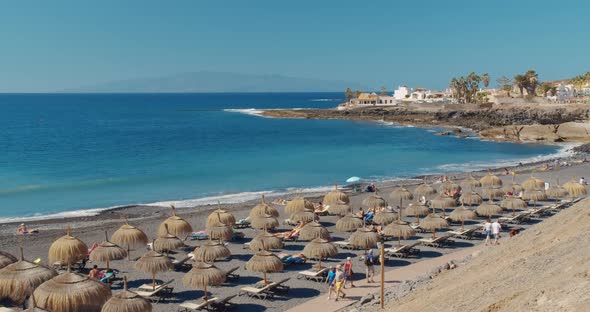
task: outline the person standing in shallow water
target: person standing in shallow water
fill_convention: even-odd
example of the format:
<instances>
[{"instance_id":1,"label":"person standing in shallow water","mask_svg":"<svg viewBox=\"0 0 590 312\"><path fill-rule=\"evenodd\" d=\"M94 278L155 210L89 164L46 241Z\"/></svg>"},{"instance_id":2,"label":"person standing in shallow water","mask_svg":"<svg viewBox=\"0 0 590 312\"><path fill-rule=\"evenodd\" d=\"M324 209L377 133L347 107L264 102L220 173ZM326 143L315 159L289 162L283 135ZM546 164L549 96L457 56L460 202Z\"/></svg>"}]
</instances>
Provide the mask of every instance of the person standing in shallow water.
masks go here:
<instances>
[{"instance_id":1,"label":"person standing in shallow water","mask_svg":"<svg viewBox=\"0 0 590 312\"><path fill-rule=\"evenodd\" d=\"M490 243L492 231L492 225L491 220L492 219L488 218L485 223L484 226L484 235L486 236L485 241L485 246L486 246Z\"/></svg>"}]
</instances>

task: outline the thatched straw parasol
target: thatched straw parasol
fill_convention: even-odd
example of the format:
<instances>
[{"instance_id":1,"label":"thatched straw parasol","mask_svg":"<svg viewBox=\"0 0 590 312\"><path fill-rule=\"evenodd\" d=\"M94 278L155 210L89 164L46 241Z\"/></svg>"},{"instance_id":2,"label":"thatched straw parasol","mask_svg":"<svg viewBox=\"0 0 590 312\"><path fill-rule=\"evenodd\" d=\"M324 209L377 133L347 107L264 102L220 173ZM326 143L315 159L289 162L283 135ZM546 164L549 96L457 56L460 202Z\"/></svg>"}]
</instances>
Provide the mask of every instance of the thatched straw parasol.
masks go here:
<instances>
[{"instance_id":1,"label":"thatched straw parasol","mask_svg":"<svg viewBox=\"0 0 590 312\"><path fill-rule=\"evenodd\" d=\"M533 190L539 188L544 188L545 182L545 181L538 179L533 176L532 176L526 180L522 183L522 186L524 190Z\"/></svg>"},{"instance_id":2,"label":"thatched straw parasol","mask_svg":"<svg viewBox=\"0 0 590 312\"><path fill-rule=\"evenodd\" d=\"M127 256L127 252L123 249L117 245L109 241L107 233L105 230L105 241L99 244L98 247L93 250L88 258L93 262L106 262L106 268L108 269L110 268L109 263L113 260L122 260Z\"/></svg>"},{"instance_id":3,"label":"thatched straw parasol","mask_svg":"<svg viewBox=\"0 0 590 312\"><path fill-rule=\"evenodd\" d=\"M386 225L394 221L399 218L398 214L394 212L390 211L378 211L374 216L372 221L380 225Z\"/></svg>"},{"instance_id":4,"label":"thatched straw parasol","mask_svg":"<svg viewBox=\"0 0 590 312\"><path fill-rule=\"evenodd\" d=\"M276 217L272 217L274 216L268 214L264 215L260 215L256 216L250 218L251 226L252 228L261 230L262 229L273 229L279 226L279 223Z\"/></svg>"},{"instance_id":5,"label":"thatched straw parasol","mask_svg":"<svg viewBox=\"0 0 590 312\"><path fill-rule=\"evenodd\" d=\"M441 185L439 188L439 192L442 193L454 193L461 190L461 187L457 184L449 180L445 182L441 184Z\"/></svg>"},{"instance_id":6,"label":"thatched straw parasol","mask_svg":"<svg viewBox=\"0 0 590 312\"><path fill-rule=\"evenodd\" d=\"M538 201L547 200L547 196L543 189L528 189L530 190L525 190L523 193L522 199L526 201L533 201L533 206L536 206L536 202Z\"/></svg>"},{"instance_id":7,"label":"thatched straw parasol","mask_svg":"<svg viewBox=\"0 0 590 312\"><path fill-rule=\"evenodd\" d=\"M351 232L356 230L364 226L364 221L360 218L350 214L340 218L336 223L336 228L340 231L347 232Z\"/></svg>"},{"instance_id":8,"label":"thatched straw parasol","mask_svg":"<svg viewBox=\"0 0 590 312\"><path fill-rule=\"evenodd\" d=\"M327 240L318 238L312 240L309 244L306 244L303 250L304 255L309 258L319 258L318 269L322 268L321 264L322 258L332 257L337 255L338 253L337 247L332 243Z\"/></svg>"},{"instance_id":9,"label":"thatched straw parasol","mask_svg":"<svg viewBox=\"0 0 590 312\"><path fill-rule=\"evenodd\" d=\"M203 289L204 293L203 299L207 302L207 286L218 286L224 283L226 278L226 274L215 266L211 264L201 262L197 262L193 264L193 265L191 270L184 275L183 280L183 284L188 287Z\"/></svg>"},{"instance_id":10,"label":"thatched straw parasol","mask_svg":"<svg viewBox=\"0 0 590 312\"><path fill-rule=\"evenodd\" d=\"M300 223L306 223L311 222L316 220L316 216L313 210L302 210L294 213L289 218L291 222Z\"/></svg>"},{"instance_id":11,"label":"thatched straw parasol","mask_svg":"<svg viewBox=\"0 0 590 312\"><path fill-rule=\"evenodd\" d=\"M511 193L515 194L525 190L524 189L520 184L515 183L511 183L503 187L504 192L508 193L509 192L513 192Z\"/></svg>"},{"instance_id":12,"label":"thatched straw parasol","mask_svg":"<svg viewBox=\"0 0 590 312\"><path fill-rule=\"evenodd\" d=\"M216 241L208 241L201 246L202 247L197 247L193 252L194 256L197 261L208 262L212 262L218 259L225 259L231 257L231 253L229 249L225 245L224 243Z\"/></svg>"},{"instance_id":13,"label":"thatched straw parasol","mask_svg":"<svg viewBox=\"0 0 590 312\"><path fill-rule=\"evenodd\" d=\"M287 215L291 215L296 212L307 210L315 211L314 210L315 208L313 203L307 200L303 197L297 197L287 203L285 207L285 212Z\"/></svg>"},{"instance_id":14,"label":"thatched straw parasol","mask_svg":"<svg viewBox=\"0 0 590 312\"><path fill-rule=\"evenodd\" d=\"M29 307L24 311L29 312L50 312L50 311L37 307L34 296L31 296L30 299L29 303ZM100 311L102 312L102 310Z\"/></svg>"},{"instance_id":15,"label":"thatched straw parasol","mask_svg":"<svg viewBox=\"0 0 590 312\"><path fill-rule=\"evenodd\" d=\"M483 196L489 199L500 198L505 194L503 190L501 188L497 188L487 187L489 188L484 188L483 192Z\"/></svg>"},{"instance_id":16,"label":"thatched straw parasol","mask_svg":"<svg viewBox=\"0 0 590 312\"><path fill-rule=\"evenodd\" d=\"M477 193L475 192L465 192L460 196L459 201L464 205L478 205L482 203L483 201L482 197Z\"/></svg>"},{"instance_id":17,"label":"thatched straw parasol","mask_svg":"<svg viewBox=\"0 0 590 312\"><path fill-rule=\"evenodd\" d=\"M327 229L321 225L321 224L314 221L314 222L307 223L307 224L302 227L299 233L299 239L302 240L312 240L316 238L330 239L330 235Z\"/></svg>"},{"instance_id":18,"label":"thatched straw parasol","mask_svg":"<svg viewBox=\"0 0 590 312\"><path fill-rule=\"evenodd\" d=\"M333 203L329 205L328 206L328 213L334 215L338 215L343 216L351 212L351 208L350 205L343 202L336 202L338 203Z\"/></svg>"},{"instance_id":19,"label":"thatched straw parasol","mask_svg":"<svg viewBox=\"0 0 590 312\"><path fill-rule=\"evenodd\" d=\"M74 311L95 312L99 312L104 304L111 296L111 290L108 284L102 283L98 280L92 279L87 276L68 271L53 278L45 282L35 289L33 294L36 305L40 308L54 312L69 312Z\"/></svg>"},{"instance_id":20,"label":"thatched straw parasol","mask_svg":"<svg viewBox=\"0 0 590 312\"><path fill-rule=\"evenodd\" d=\"M166 235L161 236L154 240L153 245L153 249L158 252L164 252L168 253L169 252L180 248L184 246L184 244L182 240L181 240L177 237L169 233L165 234Z\"/></svg>"},{"instance_id":21,"label":"thatched straw parasol","mask_svg":"<svg viewBox=\"0 0 590 312\"><path fill-rule=\"evenodd\" d=\"M403 221L397 220L386 226L383 230L383 234L386 236L392 236L398 238L398 247L402 246L401 245L401 239L407 239L415 234L415 230L410 227L408 223Z\"/></svg>"},{"instance_id":22,"label":"thatched straw parasol","mask_svg":"<svg viewBox=\"0 0 590 312\"><path fill-rule=\"evenodd\" d=\"M439 216L435 214L430 214L423 218L420 223L420 227L427 230L432 231L432 238L436 238L435 234L436 230L448 227L448 223L446 220Z\"/></svg>"},{"instance_id":23,"label":"thatched straw parasol","mask_svg":"<svg viewBox=\"0 0 590 312\"><path fill-rule=\"evenodd\" d=\"M251 241L249 246L251 250L256 251L264 250L279 249L283 248L283 242L281 238L277 237L270 233L263 231L255 236Z\"/></svg>"},{"instance_id":24,"label":"thatched straw parasol","mask_svg":"<svg viewBox=\"0 0 590 312\"><path fill-rule=\"evenodd\" d=\"M376 247L379 240L379 235L375 232L367 228L362 227L358 229L353 233L349 239L350 244L354 246L365 250Z\"/></svg>"},{"instance_id":25,"label":"thatched straw parasol","mask_svg":"<svg viewBox=\"0 0 590 312\"><path fill-rule=\"evenodd\" d=\"M265 197L266 196L262 195L260 203L254 207L253 208L250 212L249 217L252 218L259 216L263 216L270 215L271 217L278 218L279 216L279 212L273 207L269 205L265 202Z\"/></svg>"},{"instance_id":26,"label":"thatched straw parasol","mask_svg":"<svg viewBox=\"0 0 590 312\"><path fill-rule=\"evenodd\" d=\"M477 216L475 212L470 209L466 208L463 205L453 210L449 216L452 220L456 222L459 221L461 222L461 230L465 229L464 228L464 221L467 220L472 220L477 218Z\"/></svg>"},{"instance_id":27,"label":"thatched straw parasol","mask_svg":"<svg viewBox=\"0 0 590 312\"><path fill-rule=\"evenodd\" d=\"M146 299L142 297L134 292L128 290L127 282L127 278L125 275L123 278L123 290L110 298L103 306L101 312L152 312L152 306L150 302Z\"/></svg>"},{"instance_id":28,"label":"thatched straw parasol","mask_svg":"<svg viewBox=\"0 0 590 312\"><path fill-rule=\"evenodd\" d=\"M488 171L488 174L480 179L481 185L485 187L497 187L502 186L503 183L501 179L497 176L492 174L491 171Z\"/></svg>"},{"instance_id":29,"label":"thatched straw parasol","mask_svg":"<svg viewBox=\"0 0 590 312\"><path fill-rule=\"evenodd\" d=\"M230 240L233 235L233 231L231 227L226 224L222 223L218 221L213 221L215 222L208 223L207 226L206 231L210 238L216 240Z\"/></svg>"},{"instance_id":30,"label":"thatched straw parasol","mask_svg":"<svg viewBox=\"0 0 590 312\"><path fill-rule=\"evenodd\" d=\"M414 193L418 196L422 196L427 197L431 195L433 195L437 193L436 189L430 185L424 182L424 183L418 186L414 191Z\"/></svg>"},{"instance_id":31,"label":"thatched straw parasol","mask_svg":"<svg viewBox=\"0 0 590 312\"><path fill-rule=\"evenodd\" d=\"M409 190L402 186L400 186L400 187L391 192L389 197L391 201L398 202L399 202L399 206L400 212L399 216L398 216L400 220L402 219L403 201L406 200L413 200L414 196Z\"/></svg>"},{"instance_id":32,"label":"thatched straw parasol","mask_svg":"<svg viewBox=\"0 0 590 312\"><path fill-rule=\"evenodd\" d=\"M163 272L173 269L174 266L171 260L166 256L155 251L150 251L144 255L135 263L135 267L140 270L146 273L150 273L152 276L152 284L154 291L156 286L155 277L156 273Z\"/></svg>"},{"instance_id":33,"label":"thatched straw parasol","mask_svg":"<svg viewBox=\"0 0 590 312\"><path fill-rule=\"evenodd\" d=\"M499 206L495 204L491 201L487 201L489 202L483 203L476 208L476 211L478 215L482 216L486 216L491 218L494 215L499 215L503 214L503 209Z\"/></svg>"},{"instance_id":34,"label":"thatched straw parasol","mask_svg":"<svg viewBox=\"0 0 590 312\"><path fill-rule=\"evenodd\" d=\"M568 182L563 185L564 188L569 194L570 195L574 197L587 194L587 190L585 186L572 179Z\"/></svg>"},{"instance_id":35,"label":"thatched straw parasol","mask_svg":"<svg viewBox=\"0 0 590 312\"><path fill-rule=\"evenodd\" d=\"M414 216L417 218L416 223L419 224L419 217L427 216L430 212L429 208L426 205L419 202L415 202L417 203L412 204L406 209L406 213L409 215Z\"/></svg>"},{"instance_id":36,"label":"thatched straw parasol","mask_svg":"<svg viewBox=\"0 0 590 312\"><path fill-rule=\"evenodd\" d=\"M451 208L456 206L456 200L448 196L440 195L434 199L430 201L430 207L433 208L433 214L435 211L434 209L441 209L444 217L446 214L446 208Z\"/></svg>"},{"instance_id":37,"label":"thatched straw parasol","mask_svg":"<svg viewBox=\"0 0 590 312\"><path fill-rule=\"evenodd\" d=\"M207 221L207 227L214 224L219 223L225 224L229 227L231 227L235 224L236 220L234 216L230 213L225 210L221 209L218 209L209 214Z\"/></svg>"},{"instance_id":38,"label":"thatched straw parasol","mask_svg":"<svg viewBox=\"0 0 590 312\"><path fill-rule=\"evenodd\" d=\"M557 183L550 186L546 193L549 197L556 198L561 198L565 197L569 195L569 193L564 187L559 184L559 180L557 180Z\"/></svg>"},{"instance_id":39,"label":"thatched straw parasol","mask_svg":"<svg viewBox=\"0 0 590 312\"><path fill-rule=\"evenodd\" d=\"M248 271L262 273L264 274L264 284L267 285L267 279L266 277L267 273L278 272L283 271L283 264L281 260L275 255L267 251L261 251L252 256L248 261L245 266Z\"/></svg>"},{"instance_id":40,"label":"thatched straw parasol","mask_svg":"<svg viewBox=\"0 0 590 312\"><path fill-rule=\"evenodd\" d=\"M376 192L366 197L363 201L363 205L367 207L369 209L375 209L375 210L387 207L387 203L385 199Z\"/></svg>"},{"instance_id":41,"label":"thatched straw parasol","mask_svg":"<svg viewBox=\"0 0 590 312\"><path fill-rule=\"evenodd\" d=\"M3 268L8 265L14 263L18 261L17 258L10 254L6 252L0 251L0 269Z\"/></svg>"},{"instance_id":42,"label":"thatched straw parasol","mask_svg":"<svg viewBox=\"0 0 590 312\"><path fill-rule=\"evenodd\" d=\"M336 203L342 202L346 204L350 204L350 200L348 196L343 192L339 190L338 189L336 184L335 188L324 196L323 200L323 204L326 205L330 205Z\"/></svg>"},{"instance_id":43,"label":"thatched straw parasol","mask_svg":"<svg viewBox=\"0 0 590 312\"><path fill-rule=\"evenodd\" d=\"M514 215L516 209L523 209L527 207L527 203L523 200L519 198L515 197L508 197L506 198L500 202L500 206L503 208L512 210L512 214Z\"/></svg>"},{"instance_id":44,"label":"thatched straw parasol","mask_svg":"<svg viewBox=\"0 0 590 312\"><path fill-rule=\"evenodd\" d=\"M464 179L461 183L462 186L469 189L470 190L474 190L472 189L482 187L482 183L471 175L468 176L468 177Z\"/></svg>"},{"instance_id":45,"label":"thatched straw parasol","mask_svg":"<svg viewBox=\"0 0 590 312\"><path fill-rule=\"evenodd\" d=\"M186 221L182 218L176 215L176 210L175 206L171 205L173 215L169 217L163 222L159 226L157 233L158 236L162 236L169 233L177 237L183 237L193 232L192 226ZM167 225L168 229L165 229Z\"/></svg>"},{"instance_id":46,"label":"thatched straw parasol","mask_svg":"<svg viewBox=\"0 0 590 312\"><path fill-rule=\"evenodd\" d=\"M130 257L130 249L142 246L145 246L148 242L148 237L144 232L137 228L133 226L128 224L127 219L125 219L125 223L119 229L115 231L111 237L111 241L120 246L125 247L127 251L128 257Z\"/></svg>"},{"instance_id":47,"label":"thatched straw parasol","mask_svg":"<svg viewBox=\"0 0 590 312\"><path fill-rule=\"evenodd\" d=\"M52 243L49 249L48 256L48 261L51 263L56 263L58 262L62 264L70 263L74 263L85 259L88 255L88 248L84 242L75 237L70 235L70 227L68 226L66 231L66 235L61 237Z\"/></svg>"},{"instance_id":48,"label":"thatched straw parasol","mask_svg":"<svg viewBox=\"0 0 590 312\"><path fill-rule=\"evenodd\" d=\"M20 250L21 256L19 261L8 265L0 270L0 298L9 298L13 302L17 304L23 304L27 296L39 285L57 275L56 271L38 264L24 260L22 247Z\"/></svg>"}]
</instances>

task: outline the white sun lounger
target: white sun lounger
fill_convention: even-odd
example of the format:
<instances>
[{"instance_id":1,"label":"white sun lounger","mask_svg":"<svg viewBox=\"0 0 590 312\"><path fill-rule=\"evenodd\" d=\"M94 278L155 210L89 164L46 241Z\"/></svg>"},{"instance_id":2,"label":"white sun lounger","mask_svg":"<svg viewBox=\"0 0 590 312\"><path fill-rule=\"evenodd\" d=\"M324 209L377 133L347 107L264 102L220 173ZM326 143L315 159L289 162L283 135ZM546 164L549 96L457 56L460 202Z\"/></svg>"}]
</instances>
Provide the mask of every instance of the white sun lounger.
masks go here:
<instances>
[{"instance_id":1,"label":"white sun lounger","mask_svg":"<svg viewBox=\"0 0 590 312\"><path fill-rule=\"evenodd\" d=\"M178 311L181 312L199 311L207 308L211 303L215 302L219 298L211 298L206 301L199 303L186 302L179 305L179 307Z\"/></svg>"},{"instance_id":2,"label":"white sun lounger","mask_svg":"<svg viewBox=\"0 0 590 312\"><path fill-rule=\"evenodd\" d=\"M453 244L454 242L455 241L449 239L455 235L450 234L450 235L441 236L433 239L431 238L422 238L418 240L424 245L437 248L442 248L449 245Z\"/></svg>"},{"instance_id":3,"label":"white sun lounger","mask_svg":"<svg viewBox=\"0 0 590 312\"><path fill-rule=\"evenodd\" d=\"M313 280L317 282L323 282L325 279L327 271L328 273L329 268L323 268L323 269L316 271L308 270L299 272L296 279L300 279Z\"/></svg>"},{"instance_id":4,"label":"white sun lounger","mask_svg":"<svg viewBox=\"0 0 590 312\"><path fill-rule=\"evenodd\" d=\"M351 245L349 241L336 241L338 242L334 242L334 245L343 249L356 250L360 249L359 248L355 246Z\"/></svg>"}]
</instances>

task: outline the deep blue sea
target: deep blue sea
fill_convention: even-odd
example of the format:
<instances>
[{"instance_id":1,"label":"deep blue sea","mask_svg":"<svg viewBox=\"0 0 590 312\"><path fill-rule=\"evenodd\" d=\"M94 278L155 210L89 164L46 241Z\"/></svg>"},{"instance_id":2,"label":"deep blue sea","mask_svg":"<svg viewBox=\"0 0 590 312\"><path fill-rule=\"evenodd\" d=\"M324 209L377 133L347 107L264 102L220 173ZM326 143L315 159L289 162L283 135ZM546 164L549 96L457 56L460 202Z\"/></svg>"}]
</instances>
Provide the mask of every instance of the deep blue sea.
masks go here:
<instances>
[{"instance_id":1,"label":"deep blue sea","mask_svg":"<svg viewBox=\"0 0 590 312\"><path fill-rule=\"evenodd\" d=\"M0 95L0 222L16 217L56 214L77 215L82 210L138 203L153 203L166 201L200 199L189 203L216 202L218 198L226 202L253 198L263 191L281 192L295 188L320 188L336 182L342 183L351 176L380 180L414 176L421 174L484 168L496 163L514 163L524 159L539 158L560 151L557 146L485 142L475 139L462 139L434 135L435 130L397 126L383 123L336 120L273 119L256 116L251 108L290 108L333 107L340 103L344 95L333 93L312 93L234 94L70 94Z\"/></svg>"}]
</instances>

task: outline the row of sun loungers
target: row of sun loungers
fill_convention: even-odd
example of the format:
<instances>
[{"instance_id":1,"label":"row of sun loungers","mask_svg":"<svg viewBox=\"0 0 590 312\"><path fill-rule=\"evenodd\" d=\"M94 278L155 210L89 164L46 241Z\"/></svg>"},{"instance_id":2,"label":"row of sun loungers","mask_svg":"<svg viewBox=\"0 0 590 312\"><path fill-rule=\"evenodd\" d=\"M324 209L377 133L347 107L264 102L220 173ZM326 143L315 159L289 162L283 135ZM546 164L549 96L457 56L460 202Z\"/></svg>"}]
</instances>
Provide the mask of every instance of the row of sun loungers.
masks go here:
<instances>
[{"instance_id":1,"label":"row of sun loungers","mask_svg":"<svg viewBox=\"0 0 590 312\"><path fill-rule=\"evenodd\" d=\"M456 235L452 234L449 234L447 235L441 236L434 238L422 238L418 240L420 241L423 245L438 248L443 248L450 245L454 245L455 241L450 239Z\"/></svg>"},{"instance_id":2,"label":"row of sun loungers","mask_svg":"<svg viewBox=\"0 0 590 312\"><path fill-rule=\"evenodd\" d=\"M135 293L142 297L151 301L151 302L158 303L167 299L172 295L174 287L170 287L171 283L175 280L171 280L163 284L159 285L154 289L151 284L141 285Z\"/></svg>"},{"instance_id":3,"label":"row of sun loungers","mask_svg":"<svg viewBox=\"0 0 590 312\"><path fill-rule=\"evenodd\" d=\"M185 312L205 310L226 311L233 305L230 301L238 295L231 295L221 299L214 297L215 298L210 298L199 303L195 303L187 302L180 304L178 311L181 312Z\"/></svg>"}]
</instances>

